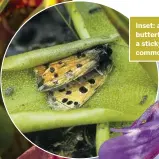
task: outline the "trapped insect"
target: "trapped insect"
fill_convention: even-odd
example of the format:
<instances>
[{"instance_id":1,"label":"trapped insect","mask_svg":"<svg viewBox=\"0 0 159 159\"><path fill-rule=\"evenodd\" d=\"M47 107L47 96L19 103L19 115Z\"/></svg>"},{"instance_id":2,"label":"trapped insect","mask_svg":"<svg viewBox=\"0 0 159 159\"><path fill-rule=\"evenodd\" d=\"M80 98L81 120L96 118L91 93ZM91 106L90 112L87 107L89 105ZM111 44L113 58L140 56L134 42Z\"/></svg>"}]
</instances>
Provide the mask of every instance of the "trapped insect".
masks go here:
<instances>
[{"instance_id":1,"label":"trapped insect","mask_svg":"<svg viewBox=\"0 0 159 159\"><path fill-rule=\"evenodd\" d=\"M54 62L46 65L37 66L34 70L37 78L38 87L39 91L48 92L48 101L51 107L52 108L57 110L62 109L71 109L80 107L96 92L97 88L101 86L104 82L107 74L106 70L112 65L110 57L112 53L111 47L106 44L93 48L92 48L68 57Z\"/></svg>"},{"instance_id":2,"label":"trapped insect","mask_svg":"<svg viewBox=\"0 0 159 159\"><path fill-rule=\"evenodd\" d=\"M14 88L12 87L8 87L5 91L5 96L11 96L14 92Z\"/></svg>"},{"instance_id":3,"label":"trapped insect","mask_svg":"<svg viewBox=\"0 0 159 159\"><path fill-rule=\"evenodd\" d=\"M141 105L145 104L146 100L147 102L148 95L144 95L141 100L139 104Z\"/></svg>"}]
</instances>

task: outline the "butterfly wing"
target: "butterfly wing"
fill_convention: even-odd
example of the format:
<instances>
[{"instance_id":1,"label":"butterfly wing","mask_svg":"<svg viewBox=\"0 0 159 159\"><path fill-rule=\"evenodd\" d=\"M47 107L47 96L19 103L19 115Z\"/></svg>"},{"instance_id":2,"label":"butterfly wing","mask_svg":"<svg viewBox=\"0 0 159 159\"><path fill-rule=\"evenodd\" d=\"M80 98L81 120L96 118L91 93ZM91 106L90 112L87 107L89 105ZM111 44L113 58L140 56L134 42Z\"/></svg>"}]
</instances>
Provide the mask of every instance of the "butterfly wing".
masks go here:
<instances>
[{"instance_id":1,"label":"butterfly wing","mask_svg":"<svg viewBox=\"0 0 159 159\"><path fill-rule=\"evenodd\" d=\"M54 89L62 86L74 80L92 70L96 67L99 61L99 54L101 51L102 50L91 49L93 50L88 50L80 54L74 55L64 59L51 63L50 64L48 68L43 72L42 73L43 67L44 66L39 66L35 68L35 73L39 72L41 73L37 75L41 77L41 82L38 83L39 90L42 91L46 91Z\"/></svg>"},{"instance_id":2,"label":"butterfly wing","mask_svg":"<svg viewBox=\"0 0 159 159\"><path fill-rule=\"evenodd\" d=\"M97 88L103 84L106 76L105 75L101 75L95 71L92 71L83 76L78 78L77 80L73 81L59 89L60 90L55 90L54 92L50 92L48 96L49 102L49 103L53 109L60 110L65 110L69 109L78 108L82 106L96 91Z\"/></svg>"}]
</instances>

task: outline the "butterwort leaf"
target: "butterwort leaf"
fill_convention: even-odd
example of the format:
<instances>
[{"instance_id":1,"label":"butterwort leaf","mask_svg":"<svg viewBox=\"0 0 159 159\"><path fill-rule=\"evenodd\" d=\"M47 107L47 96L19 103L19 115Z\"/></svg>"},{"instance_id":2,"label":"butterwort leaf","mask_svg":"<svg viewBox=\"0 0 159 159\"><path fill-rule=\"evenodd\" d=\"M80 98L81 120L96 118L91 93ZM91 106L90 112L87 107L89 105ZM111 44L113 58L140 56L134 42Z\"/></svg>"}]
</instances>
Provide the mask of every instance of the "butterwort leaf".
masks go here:
<instances>
[{"instance_id":1,"label":"butterwort leaf","mask_svg":"<svg viewBox=\"0 0 159 159\"><path fill-rule=\"evenodd\" d=\"M155 104L151 105L139 119L133 123L131 127L136 128L134 127L138 127L138 126L143 124L145 122L155 121L159 121L159 102L158 100Z\"/></svg>"},{"instance_id":2,"label":"butterwort leaf","mask_svg":"<svg viewBox=\"0 0 159 159\"><path fill-rule=\"evenodd\" d=\"M99 159L103 159L107 158L112 159L118 157L118 159L152 159L158 155L159 153L159 105L159 101L158 101L149 108L145 111L145 112L139 119L134 122L130 128L118 129L110 129L115 132L120 132L124 133L124 135L114 138L105 142L101 147L99 153Z\"/></svg>"}]
</instances>

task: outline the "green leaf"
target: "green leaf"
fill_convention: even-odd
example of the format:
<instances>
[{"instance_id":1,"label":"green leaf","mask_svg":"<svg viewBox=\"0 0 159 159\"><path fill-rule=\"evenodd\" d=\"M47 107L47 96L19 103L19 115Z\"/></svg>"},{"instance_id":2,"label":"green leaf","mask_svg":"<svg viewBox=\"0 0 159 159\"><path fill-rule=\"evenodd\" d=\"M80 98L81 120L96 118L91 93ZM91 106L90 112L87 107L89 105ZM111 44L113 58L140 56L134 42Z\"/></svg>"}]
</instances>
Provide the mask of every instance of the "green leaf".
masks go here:
<instances>
[{"instance_id":1,"label":"green leaf","mask_svg":"<svg viewBox=\"0 0 159 159\"><path fill-rule=\"evenodd\" d=\"M116 122L117 121L128 121L135 120L136 116L128 114L125 114L121 112L114 110L102 108L92 108L94 109L88 108L84 108L82 109L76 109L65 111L55 111L49 112L51 111L39 112L27 112L15 113L11 115L11 116L17 127L19 127L22 132L32 132L36 131L52 129L62 127L69 127L83 125L95 124L99 123L103 123L112 121Z\"/></svg>"},{"instance_id":2,"label":"green leaf","mask_svg":"<svg viewBox=\"0 0 159 159\"><path fill-rule=\"evenodd\" d=\"M109 123L104 123L106 124L97 124L96 131L96 152L98 155L98 152L100 148L100 147L104 142L110 138Z\"/></svg>"},{"instance_id":3,"label":"green leaf","mask_svg":"<svg viewBox=\"0 0 159 159\"><path fill-rule=\"evenodd\" d=\"M11 56L5 58L3 64L3 71L15 71L22 70L30 68L51 62L53 62L63 58L65 58L72 55L90 48L94 47L98 45L102 45L107 43L111 43L118 39L120 35L116 34L109 37L101 37L91 38L83 40L79 40L65 44L58 45L41 49L29 51L19 55Z\"/></svg>"},{"instance_id":4,"label":"green leaf","mask_svg":"<svg viewBox=\"0 0 159 159\"><path fill-rule=\"evenodd\" d=\"M108 7L104 6L103 8L106 13L107 16L116 29L120 34L123 39L124 39L127 44L129 44L129 19L122 14Z\"/></svg>"},{"instance_id":5,"label":"green leaf","mask_svg":"<svg viewBox=\"0 0 159 159\"><path fill-rule=\"evenodd\" d=\"M112 23L121 36L125 41L128 45L129 43L129 19L125 17L125 16L118 12L108 7L104 6L103 7L103 8L107 15L109 19ZM146 70L149 75L153 80L157 85L158 83L158 76L156 64L155 62L140 62L141 66Z\"/></svg>"},{"instance_id":6,"label":"green leaf","mask_svg":"<svg viewBox=\"0 0 159 159\"><path fill-rule=\"evenodd\" d=\"M150 79L148 74L150 71L146 72L142 69L141 65L137 63L129 63L129 59L128 54L129 49L126 43L128 43L128 19L119 13L107 7L101 7L100 5L87 3L82 3L77 3L65 4L73 20L76 29L81 39L85 39L89 37L104 35L110 35L119 32L122 37L115 45L112 46L113 52L112 58L114 65L114 69L111 75L109 76L104 85L96 96L92 96L94 97L87 103L88 106L93 107L101 107L101 105L106 108L117 110L122 112L125 114L133 114L140 115L150 104L154 102L157 90L157 87L155 83L157 75L156 66L153 65L150 77L154 79ZM108 127L100 128L103 124L98 124L96 131L96 147L97 153L99 148L104 141L109 139L109 133ZM111 126L116 127L121 127L122 123L111 123ZM144 97L144 95L148 97L147 101L142 105L140 104ZM110 137L114 137L119 134L112 133ZM90 11L97 9L93 14L90 14ZM126 123L127 127L130 123ZM124 42L122 38L126 41Z\"/></svg>"},{"instance_id":7,"label":"green leaf","mask_svg":"<svg viewBox=\"0 0 159 159\"><path fill-rule=\"evenodd\" d=\"M114 65L114 68L112 72L108 77L104 85L96 95L91 98L92 99L87 102L87 106L92 107L103 107L120 111L130 114L135 114L139 115L150 105L154 102L156 96L157 88L156 84L149 77L148 73L141 67L139 63L129 63L129 49L126 43L121 39L116 44L112 45L113 52L112 57ZM80 38L84 39L89 37L102 36L106 35L109 36L118 32L109 20L104 9L100 5L93 3L90 6L90 3L77 2L73 3L65 4L73 20L75 28L77 31ZM145 103L141 106L140 102L145 95L149 96L148 97ZM95 13L90 14L90 10L101 7ZM87 32L87 34L84 33Z\"/></svg>"},{"instance_id":8,"label":"green leaf","mask_svg":"<svg viewBox=\"0 0 159 159\"><path fill-rule=\"evenodd\" d=\"M119 112L127 116L132 115L131 121L139 116L150 104L154 102L156 94L157 89L156 84L152 81L147 73L143 69L140 64L136 63L130 63L128 59L128 51L129 49L126 43L121 39L112 45L113 52L112 57L114 65L113 71L108 76L104 84L97 92L84 106L85 107L89 107L88 112L84 117L90 118L89 110L95 110L95 108L102 108L112 110L115 114L111 113L116 117L113 121L117 121L121 118L114 112ZM15 117L16 117L22 113L30 112L34 112L38 114L42 111L46 113L54 111L49 108L46 97L45 93L42 93L37 90L36 81L32 69L27 69L29 70L7 72L3 72L2 83L3 94L4 100L9 112ZM94 13L90 15L90 9L97 7L102 7L99 5L80 2L70 3L67 7L68 11L71 16L76 30L81 39L84 39L90 37L109 36L117 32L107 17L106 13L101 9ZM71 120L74 120L79 113L85 109L82 108L77 111L70 112L72 113ZM14 90L11 95L5 95L5 93L10 86ZM148 97L144 104L139 104L145 95ZM30 131L35 131L37 126L30 122L30 127L34 125ZM49 118L45 118L45 120L39 120L43 124L50 120ZM78 125L85 124L81 118L78 120ZM56 116L60 119L62 112L56 112ZM26 132L27 127L18 121L19 125L21 125ZM63 123L58 120L58 127L64 126ZM92 124L93 122L90 121L85 123L86 124ZM50 129L55 127L57 125L52 125ZM101 121L106 122L106 119ZM74 123L74 127L77 124L77 123ZM98 123L98 121L94 122L94 123ZM69 120L67 124L69 125ZM71 127L73 125L70 123ZM46 127L43 129L47 129Z\"/></svg>"}]
</instances>

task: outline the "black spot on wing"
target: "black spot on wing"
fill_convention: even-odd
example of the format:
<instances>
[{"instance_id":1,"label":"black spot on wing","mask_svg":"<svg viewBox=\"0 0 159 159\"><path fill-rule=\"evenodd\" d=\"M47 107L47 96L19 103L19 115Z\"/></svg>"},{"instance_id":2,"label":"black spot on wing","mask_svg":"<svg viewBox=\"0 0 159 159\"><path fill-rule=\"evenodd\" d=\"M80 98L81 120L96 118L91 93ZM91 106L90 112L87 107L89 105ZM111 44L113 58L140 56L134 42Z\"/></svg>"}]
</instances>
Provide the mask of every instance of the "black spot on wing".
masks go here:
<instances>
[{"instance_id":1,"label":"black spot on wing","mask_svg":"<svg viewBox=\"0 0 159 159\"><path fill-rule=\"evenodd\" d=\"M80 104L78 102L74 102L75 107L76 106Z\"/></svg>"},{"instance_id":2,"label":"black spot on wing","mask_svg":"<svg viewBox=\"0 0 159 159\"><path fill-rule=\"evenodd\" d=\"M55 72L54 77L57 78L58 76L57 72L56 74Z\"/></svg>"},{"instance_id":3,"label":"black spot on wing","mask_svg":"<svg viewBox=\"0 0 159 159\"><path fill-rule=\"evenodd\" d=\"M65 103L69 100L67 98L63 98L62 101L62 103Z\"/></svg>"},{"instance_id":4,"label":"black spot on wing","mask_svg":"<svg viewBox=\"0 0 159 159\"><path fill-rule=\"evenodd\" d=\"M81 93L85 93L89 90L85 87L83 86L79 88L79 90Z\"/></svg>"},{"instance_id":5,"label":"black spot on wing","mask_svg":"<svg viewBox=\"0 0 159 159\"><path fill-rule=\"evenodd\" d=\"M79 108L80 104L76 101L75 103L74 101L74 104L75 108Z\"/></svg>"},{"instance_id":6,"label":"black spot on wing","mask_svg":"<svg viewBox=\"0 0 159 159\"><path fill-rule=\"evenodd\" d=\"M69 90L70 91L66 91L66 95L69 95L73 92Z\"/></svg>"},{"instance_id":7,"label":"black spot on wing","mask_svg":"<svg viewBox=\"0 0 159 159\"><path fill-rule=\"evenodd\" d=\"M76 67L78 68L82 67L82 64L77 64Z\"/></svg>"},{"instance_id":8,"label":"black spot on wing","mask_svg":"<svg viewBox=\"0 0 159 159\"><path fill-rule=\"evenodd\" d=\"M62 61L59 61L58 64L62 64Z\"/></svg>"},{"instance_id":9,"label":"black spot on wing","mask_svg":"<svg viewBox=\"0 0 159 159\"><path fill-rule=\"evenodd\" d=\"M69 101L68 100L67 105L71 105L73 102L74 101Z\"/></svg>"},{"instance_id":10,"label":"black spot on wing","mask_svg":"<svg viewBox=\"0 0 159 159\"><path fill-rule=\"evenodd\" d=\"M95 80L94 79L90 79L87 81L91 84L95 84Z\"/></svg>"}]
</instances>

